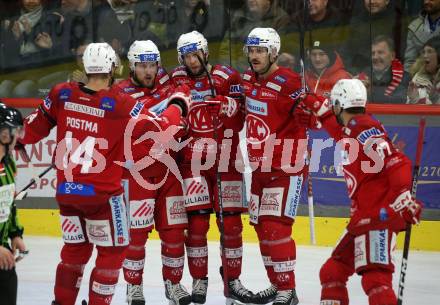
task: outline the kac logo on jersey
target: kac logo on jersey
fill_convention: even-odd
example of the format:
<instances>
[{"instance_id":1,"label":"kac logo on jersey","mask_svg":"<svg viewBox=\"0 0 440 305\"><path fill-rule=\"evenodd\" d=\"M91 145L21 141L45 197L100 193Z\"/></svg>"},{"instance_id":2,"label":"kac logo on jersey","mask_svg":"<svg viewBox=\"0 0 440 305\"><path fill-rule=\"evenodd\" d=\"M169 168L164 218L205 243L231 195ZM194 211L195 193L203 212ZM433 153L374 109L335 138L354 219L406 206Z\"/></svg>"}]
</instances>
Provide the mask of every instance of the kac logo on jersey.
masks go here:
<instances>
[{"instance_id":1,"label":"kac logo on jersey","mask_svg":"<svg viewBox=\"0 0 440 305\"><path fill-rule=\"evenodd\" d=\"M284 76L278 75L274 78L274 79L280 83L284 83L286 82L286 78L282 77Z\"/></svg>"},{"instance_id":2,"label":"kac logo on jersey","mask_svg":"<svg viewBox=\"0 0 440 305\"><path fill-rule=\"evenodd\" d=\"M100 109L102 109L106 111L114 111L115 104L115 100L111 98L107 97L103 97L100 102Z\"/></svg>"},{"instance_id":3,"label":"kac logo on jersey","mask_svg":"<svg viewBox=\"0 0 440 305\"><path fill-rule=\"evenodd\" d=\"M257 94L257 89L253 89L251 93L251 95L256 96Z\"/></svg>"},{"instance_id":4,"label":"kac logo on jersey","mask_svg":"<svg viewBox=\"0 0 440 305\"><path fill-rule=\"evenodd\" d=\"M251 144L259 144L265 142L269 136L270 132L270 130L267 124L260 118L251 114L248 114L246 118L247 137L247 141Z\"/></svg>"},{"instance_id":5,"label":"kac logo on jersey","mask_svg":"<svg viewBox=\"0 0 440 305\"><path fill-rule=\"evenodd\" d=\"M138 119L138 117L144 106L145 105L141 102L136 102L136 103L130 112L130 116L136 119L137 117Z\"/></svg>"},{"instance_id":6,"label":"kac logo on jersey","mask_svg":"<svg viewBox=\"0 0 440 305\"><path fill-rule=\"evenodd\" d=\"M94 187L93 185L77 183L73 182L62 182L58 187L57 193L68 195L89 196L94 196L95 194Z\"/></svg>"},{"instance_id":7,"label":"kac logo on jersey","mask_svg":"<svg viewBox=\"0 0 440 305\"><path fill-rule=\"evenodd\" d=\"M60 89L59 95L59 99L63 101L69 100L72 92L70 89L62 89L61 91Z\"/></svg>"},{"instance_id":8,"label":"kac logo on jersey","mask_svg":"<svg viewBox=\"0 0 440 305\"><path fill-rule=\"evenodd\" d=\"M379 137L384 135L384 133L382 131L375 127L373 127L369 129L364 131L357 136L358 141L362 144L364 145L369 138L372 137Z\"/></svg>"},{"instance_id":9,"label":"kac logo on jersey","mask_svg":"<svg viewBox=\"0 0 440 305\"><path fill-rule=\"evenodd\" d=\"M295 101L301 96L301 94L305 93L303 88L302 88L289 95L289 97Z\"/></svg>"},{"instance_id":10,"label":"kac logo on jersey","mask_svg":"<svg viewBox=\"0 0 440 305\"><path fill-rule=\"evenodd\" d=\"M203 85L203 83L201 82L196 82L195 85L196 88L201 88Z\"/></svg>"}]
</instances>

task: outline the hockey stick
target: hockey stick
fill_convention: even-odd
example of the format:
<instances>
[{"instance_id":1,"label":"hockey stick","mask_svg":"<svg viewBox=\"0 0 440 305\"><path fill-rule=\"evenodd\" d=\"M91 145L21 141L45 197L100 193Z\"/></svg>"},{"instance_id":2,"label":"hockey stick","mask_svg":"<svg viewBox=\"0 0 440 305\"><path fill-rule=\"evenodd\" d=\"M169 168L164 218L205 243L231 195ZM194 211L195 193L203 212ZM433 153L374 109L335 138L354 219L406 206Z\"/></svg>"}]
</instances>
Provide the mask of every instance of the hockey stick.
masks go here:
<instances>
[{"instance_id":1,"label":"hockey stick","mask_svg":"<svg viewBox=\"0 0 440 305\"><path fill-rule=\"evenodd\" d=\"M51 165L38 175L34 175L27 185L24 187L15 195L14 200L20 200L24 199L27 195L27 190L35 183L49 172L54 166L54 164L51 164ZM35 168L32 164L31 160L24 147L20 147L18 150L23 160L28 163L29 167L33 168L33 172Z\"/></svg>"},{"instance_id":2,"label":"hockey stick","mask_svg":"<svg viewBox=\"0 0 440 305\"><path fill-rule=\"evenodd\" d=\"M308 195L307 196L308 205L309 219L310 237L310 241L312 245L316 245L315 229L314 206L313 190L312 185L312 178L310 169L311 163L311 155L312 151L310 149L309 158L309 169L308 176L307 181L308 179L307 191Z\"/></svg>"},{"instance_id":3,"label":"hockey stick","mask_svg":"<svg viewBox=\"0 0 440 305\"><path fill-rule=\"evenodd\" d=\"M226 255L225 251L224 240L224 214L222 197L221 180L220 174L216 165L216 178L218 193L219 214L218 219L219 219L220 241L220 245L222 265L222 275L224 286L224 294L226 298L229 296L229 291L227 282L228 280ZM197 54L197 57L207 75L212 97L214 97L217 95L212 79L211 75L208 69L204 60ZM218 122L216 114L213 117L213 127L214 139L217 143L216 157L216 161L217 161L219 147L222 146L218 143L219 137L217 131Z\"/></svg>"},{"instance_id":4,"label":"hockey stick","mask_svg":"<svg viewBox=\"0 0 440 305\"><path fill-rule=\"evenodd\" d=\"M403 294L405 286L405 278L407 270L408 262L409 250L411 233L412 225L407 223L405 234L403 253L401 268L398 291L398 298L397 305L402 305L403 301ZM414 167L413 172L413 176L411 194L414 198L416 196L417 186L420 166L422 154L426 123L426 118L422 117L419 122L419 127L417 145L416 155Z\"/></svg>"}]
</instances>

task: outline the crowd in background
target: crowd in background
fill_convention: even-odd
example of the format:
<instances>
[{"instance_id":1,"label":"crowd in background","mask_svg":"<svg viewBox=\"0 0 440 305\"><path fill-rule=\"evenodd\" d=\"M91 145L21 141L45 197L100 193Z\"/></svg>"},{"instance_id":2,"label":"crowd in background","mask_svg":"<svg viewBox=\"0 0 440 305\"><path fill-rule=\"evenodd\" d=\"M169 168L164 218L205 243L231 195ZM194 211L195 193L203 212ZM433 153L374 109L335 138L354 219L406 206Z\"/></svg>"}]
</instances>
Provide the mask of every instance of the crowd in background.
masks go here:
<instances>
[{"instance_id":1,"label":"crowd in background","mask_svg":"<svg viewBox=\"0 0 440 305\"><path fill-rule=\"evenodd\" d=\"M24 0L16 1L0 0L0 97L30 97L43 96L54 83L67 80L82 81L86 77L81 68L81 57L87 43L103 41L110 43L123 60L129 46L135 40L153 40L162 51L170 50L174 57L164 56L164 67L175 65L175 46L179 34L198 29L211 43L210 58L212 62L229 64L241 71L247 69L248 65L242 50L244 39L253 27L274 27L282 36L282 45L278 63L300 72L299 59L304 57L306 70L306 79L310 90L319 94L328 94L336 81L342 78L359 78L367 85L370 100L379 103L407 103L440 104L440 0L308 0L305 10L302 1L274 0L178 0L174 1L156 0ZM71 62L77 62L76 68Z\"/></svg>"}]
</instances>

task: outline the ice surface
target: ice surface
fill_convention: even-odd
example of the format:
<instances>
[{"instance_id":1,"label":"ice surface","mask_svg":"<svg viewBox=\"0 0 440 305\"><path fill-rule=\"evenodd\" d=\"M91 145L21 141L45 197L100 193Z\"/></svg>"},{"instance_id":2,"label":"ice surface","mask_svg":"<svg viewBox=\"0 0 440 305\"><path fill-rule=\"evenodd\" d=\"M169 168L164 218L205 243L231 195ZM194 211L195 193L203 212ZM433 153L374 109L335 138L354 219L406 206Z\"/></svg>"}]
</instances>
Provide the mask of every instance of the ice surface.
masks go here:
<instances>
[{"instance_id":1,"label":"ice surface","mask_svg":"<svg viewBox=\"0 0 440 305\"><path fill-rule=\"evenodd\" d=\"M30 251L30 255L17 265L17 271L19 279L18 300L18 305L49 305L53 297L53 286L56 266L59 260L59 252L63 242L60 238L26 236L25 241ZM404 305L429 305L440 304L440 252L421 252L413 251L410 252L404 299ZM296 277L297 291L301 305L318 305L320 293L319 274L320 267L330 254L332 248L305 246L298 246L297 251ZM148 305L169 305L165 298L161 272L160 242L156 240L147 241L147 256L144 277L144 292ZM244 285L254 291L265 288L269 285L257 244L244 244L244 252L243 269L241 279ZM219 243L209 243L209 284L207 305L224 305L223 286L218 270L220 264L219 249ZM357 305L367 305L368 301L362 290L359 276L353 276L349 282L350 303ZM112 304L125 304L125 289L126 285L121 273L120 278ZM92 265L90 260L86 269L77 304L80 304L81 299L87 299L88 280ZM190 291L192 281L187 268L185 268L182 282ZM396 289L400 268L401 252L396 252L397 268L394 279L394 286Z\"/></svg>"}]
</instances>

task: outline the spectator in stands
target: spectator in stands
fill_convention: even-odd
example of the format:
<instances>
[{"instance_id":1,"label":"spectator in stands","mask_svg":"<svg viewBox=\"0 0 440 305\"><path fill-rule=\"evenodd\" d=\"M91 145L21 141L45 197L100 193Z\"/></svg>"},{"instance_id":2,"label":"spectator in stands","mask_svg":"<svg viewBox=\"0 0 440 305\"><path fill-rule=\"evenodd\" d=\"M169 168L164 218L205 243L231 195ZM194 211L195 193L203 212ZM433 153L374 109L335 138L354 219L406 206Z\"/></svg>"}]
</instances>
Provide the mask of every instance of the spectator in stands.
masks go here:
<instances>
[{"instance_id":1,"label":"spectator in stands","mask_svg":"<svg viewBox=\"0 0 440 305\"><path fill-rule=\"evenodd\" d=\"M415 66L417 71L411 81L408 90L408 98L407 102L413 104L440 104L440 40L436 38L432 38L426 43L423 48L420 56L416 62Z\"/></svg>"},{"instance_id":2,"label":"spectator in stands","mask_svg":"<svg viewBox=\"0 0 440 305\"><path fill-rule=\"evenodd\" d=\"M291 69L292 71L296 70L296 59L294 55L286 52L282 52L278 57L277 62L278 66L286 67Z\"/></svg>"},{"instance_id":3,"label":"spectator in stands","mask_svg":"<svg viewBox=\"0 0 440 305\"><path fill-rule=\"evenodd\" d=\"M63 42L63 55L66 57L70 57L72 53L82 44L86 41L93 41L95 40L93 27L97 24L93 20L94 14L93 14L92 0L61 0L61 12L64 17L63 29L60 33L60 36Z\"/></svg>"},{"instance_id":4,"label":"spectator in stands","mask_svg":"<svg viewBox=\"0 0 440 305\"><path fill-rule=\"evenodd\" d=\"M150 16L149 11L152 5L152 1L124 0L109 0L100 4L93 10L96 17L96 33L95 41L99 41L108 42L119 55L126 54L131 43L135 40L153 40L160 49L164 45L158 36L149 30Z\"/></svg>"},{"instance_id":5,"label":"spectator in stands","mask_svg":"<svg viewBox=\"0 0 440 305\"><path fill-rule=\"evenodd\" d=\"M430 39L437 36L440 40L440 0L424 0L424 7L419 17L410 23L408 28L408 32L405 55L405 71L409 71L412 65L415 61L425 43Z\"/></svg>"},{"instance_id":6,"label":"spectator in stands","mask_svg":"<svg viewBox=\"0 0 440 305\"><path fill-rule=\"evenodd\" d=\"M375 103L379 103L402 104L406 102L406 93L410 78L409 72L404 71L403 65L395 56L393 41L390 37L379 35L372 41L372 80L366 75L370 72L368 71L363 72L356 76L358 78L363 81L369 92L369 100Z\"/></svg>"},{"instance_id":7,"label":"spectator in stands","mask_svg":"<svg viewBox=\"0 0 440 305\"><path fill-rule=\"evenodd\" d=\"M339 11L335 9L330 5L328 0L309 0L306 15L304 17L304 10L297 11L292 17L287 30L290 33L282 40L284 45L283 49L293 53L298 56L300 53L300 33L304 33L304 44L306 48L311 48L314 41L319 41L324 44L338 45L337 51L341 54L341 51L345 49L345 45L349 36L349 29L348 25L349 15L344 14L343 11Z\"/></svg>"},{"instance_id":8,"label":"spectator in stands","mask_svg":"<svg viewBox=\"0 0 440 305\"><path fill-rule=\"evenodd\" d=\"M357 3L360 7L355 6L354 12L357 12L350 23L351 25L351 33L347 49L343 54L343 56L347 64L347 68L351 73L356 74L370 66L371 62L371 42L372 38L382 35L388 36L400 45L404 40L406 35L402 33L398 27L398 17L394 9L392 0L363 0Z\"/></svg>"},{"instance_id":9,"label":"spectator in stands","mask_svg":"<svg viewBox=\"0 0 440 305\"><path fill-rule=\"evenodd\" d=\"M344 69L344 65L340 56L334 49L323 46L319 41L315 41L309 55L309 61L310 63L309 67L306 71L306 81L311 92L324 96L329 96L334 84L341 79L348 79L353 77Z\"/></svg>"},{"instance_id":10,"label":"spectator in stands","mask_svg":"<svg viewBox=\"0 0 440 305\"><path fill-rule=\"evenodd\" d=\"M2 36L5 42L3 47L4 65L9 66L26 65L40 62L43 59L48 58L58 52L59 42L56 38L55 33L60 30L63 19L60 14L48 11L43 5L41 0L22 0L19 15L3 21Z\"/></svg>"},{"instance_id":11,"label":"spectator in stands","mask_svg":"<svg viewBox=\"0 0 440 305\"><path fill-rule=\"evenodd\" d=\"M242 55L243 42L251 30L256 27L270 27L275 29L278 33L282 34L285 30L290 21L289 17L285 11L278 5L278 1L274 0L246 0L246 6L235 11L232 17L230 30L226 32L222 41L220 49L220 57L223 62L229 64L229 60L231 57L231 65L240 71L242 71L248 68L248 63ZM231 43L231 52L229 52L230 48L229 43Z\"/></svg>"},{"instance_id":12,"label":"spectator in stands","mask_svg":"<svg viewBox=\"0 0 440 305\"><path fill-rule=\"evenodd\" d=\"M170 7L167 15L166 30L168 41L170 45L175 45L180 35L195 30L203 34L208 40L213 39L219 40L223 37L224 29L224 14L225 8L224 6L226 2L222 1L192 0L183 0L175 3L174 8L174 13L173 15Z\"/></svg>"}]
</instances>

